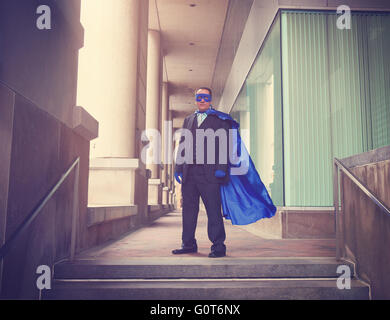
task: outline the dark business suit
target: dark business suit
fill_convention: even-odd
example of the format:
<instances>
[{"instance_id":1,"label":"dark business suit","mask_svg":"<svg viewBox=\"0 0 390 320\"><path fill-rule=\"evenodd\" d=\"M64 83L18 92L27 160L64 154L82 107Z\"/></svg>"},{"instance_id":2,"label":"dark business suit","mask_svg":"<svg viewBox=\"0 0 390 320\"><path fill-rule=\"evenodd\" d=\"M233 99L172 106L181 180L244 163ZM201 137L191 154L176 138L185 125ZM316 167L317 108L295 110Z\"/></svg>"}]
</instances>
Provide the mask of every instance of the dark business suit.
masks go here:
<instances>
[{"instance_id":1,"label":"dark business suit","mask_svg":"<svg viewBox=\"0 0 390 320\"><path fill-rule=\"evenodd\" d=\"M213 244L210 251L225 252L226 250L224 243L226 237L224 227L221 207L220 184L228 182L229 176L227 161L228 152L224 153L220 160L219 154L219 150L222 143L219 138L215 138L215 147L213 149L215 156L215 163L208 163L207 145L209 142L205 139L203 151L204 155L204 163L199 163L200 159L197 155L196 145L199 141L196 136L196 129L211 129L215 132L219 129L223 129L227 138L228 136L229 122L219 119L216 115L208 115L198 128L197 114L192 114L184 120L183 128L191 130L193 138L192 151L193 149L193 163L176 164L175 171L183 174L182 181L183 211L182 210L183 220L182 219L183 230L182 235L183 247L191 247L196 245L195 233L199 209L199 199L202 198L205 206L208 218L208 237ZM214 177L216 169L225 172L225 177L221 178ZM228 147L228 138L226 141L226 147ZM183 143L183 135L180 142Z\"/></svg>"}]
</instances>

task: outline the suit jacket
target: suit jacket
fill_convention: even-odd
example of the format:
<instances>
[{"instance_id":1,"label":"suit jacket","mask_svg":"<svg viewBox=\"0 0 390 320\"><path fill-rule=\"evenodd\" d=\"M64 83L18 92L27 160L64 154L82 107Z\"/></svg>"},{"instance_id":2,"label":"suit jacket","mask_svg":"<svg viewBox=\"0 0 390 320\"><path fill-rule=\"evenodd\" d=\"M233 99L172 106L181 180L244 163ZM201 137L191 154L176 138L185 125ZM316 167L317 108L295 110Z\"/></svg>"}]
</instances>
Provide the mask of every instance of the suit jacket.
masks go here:
<instances>
[{"instance_id":1,"label":"suit jacket","mask_svg":"<svg viewBox=\"0 0 390 320\"><path fill-rule=\"evenodd\" d=\"M207 151L207 145L211 142L207 139L204 139L204 146L203 150L204 158L204 164L201 164L207 182L212 183L218 183L223 184L229 182L229 169L228 165L229 157L229 130L231 127L229 122L221 119L217 116L213 114L209 114L199 127L197 124L197 114L193 113L185 118L183 125L183 128L190 130L192 133L193 141L192 145L193 155L192 163L177 164L176 160L175 171L183 174L182 183L187 181L189 165L197 163L196 144L200 142L196 138L196 129L212 129L214 133L219 129L222 129L226 135L226 153L220 159L219 152L221 142L217 135L215 139L215 146L212 151L214 152L215 158L215 163L207 163L208 156ZM225 172L225 177L221 178L215 177L215 172L218 170ZM185 140L183 134L180 141L181 144ZM182 156L185 151L185 148L182 152ZM199 158L198 162L199 165Z\"/></svg>"}]
</instances>

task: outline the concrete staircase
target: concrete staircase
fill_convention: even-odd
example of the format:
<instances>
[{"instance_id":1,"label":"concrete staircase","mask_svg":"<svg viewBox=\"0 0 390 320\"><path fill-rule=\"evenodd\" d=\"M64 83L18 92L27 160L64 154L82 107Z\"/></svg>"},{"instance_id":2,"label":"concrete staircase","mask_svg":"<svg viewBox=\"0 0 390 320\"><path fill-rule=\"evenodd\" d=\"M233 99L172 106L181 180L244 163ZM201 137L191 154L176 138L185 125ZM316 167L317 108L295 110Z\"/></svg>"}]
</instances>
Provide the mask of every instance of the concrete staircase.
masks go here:
<instances>
[{"instance_id":1,"label":"concrete staircase","mask_svg":"<svg viewBox=\"0 0 390 320\"><path fill-rule=\"evenodd\" d=\"M339 263L333 258L221 258L217 259L203 258L186 257L146 258L136 258L116 260L77 260L73 262L63 262L54 266L54 282L51 290L44 290L42 299L84 299L179 300L231 300L292 299L296 300L307 299L319 300L326 299L338 300L349 299L369 299L369 286L354 277L354 266L346 262ZM352 277L350 289L337 289L337 278L341 275L336 272L339 265L349 265Z\"/></svg>"}]
</instances>

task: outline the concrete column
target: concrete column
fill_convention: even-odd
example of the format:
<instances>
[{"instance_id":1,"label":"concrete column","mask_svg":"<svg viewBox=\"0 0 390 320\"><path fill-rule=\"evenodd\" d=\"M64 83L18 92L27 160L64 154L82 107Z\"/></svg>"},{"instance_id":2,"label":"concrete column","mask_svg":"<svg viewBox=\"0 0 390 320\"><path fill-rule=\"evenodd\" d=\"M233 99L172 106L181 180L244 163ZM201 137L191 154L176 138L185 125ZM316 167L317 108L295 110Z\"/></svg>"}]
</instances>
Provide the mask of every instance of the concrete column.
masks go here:
<instances>
[{"instance_id":1,"label":"concrete column","mask_svg":"<svg viewBox=\"0 0 390 320\"><path fill-rule=\"evenodd\" d=\"M161 57L160 34L157 30L148 30L148 43L147 66L147 91L146 104L146 129L153 129L160 130L161 100L160 92L161 88ZM152 171L151 179L159 179L159 170L157 165L148 164L146 167Z\"/></svg>"},{"instance_id":2,"label":"concrete column","mask_svg":"<svg viewBox=\"0 0 390 320\"><path fill-rule=\"evenodd\" d=\"M146 129L152 129L161 131L160 125L161 123L161 78L162 72L160 34L157 30L148 30L148 43L147 66L147 78L146 101ZM162 204L162 186L160 178L160 164L152 164L148 163L147 168L151 170L151 179L149 179L148 200L148 204L154 206ZM147 155L148 162L154 155L149 151ZM161 147L158 151L154 147L152 152L159 152L159 156L161 157Z\"/></svg>"},{"instance_id":3,"label":"concrete column","mask_svg":"<svg viewBox=\"0 0 390 320\"><path fill-rule=\"evenodd\" d=\"M170 146L170 149L168 150L170 157L168 161L168 177L169 197L169 203L172 207L173 206L173 202L174 182L174 173L173 152L174 148L173 135L173 130L172 123L173 125L172 116L172 111L168 110L168 119L171 125L171 129L170 129L172 133L170 137L168 138L167 142Z\"/></svg>"},{"instance_id":4,"label":"concrete column","mask_svg":"<svg viewBox=\"0 0 390 320\"><path fill-rule=\"evenodd\" d=\"M91 157L122 157L133 158L135 154L135 128L137 97L138 40L139 36L139 8L140 0L116 0L115 5L105 0L95 0L93 1L82 1L81 21L85 29L84 48L80 49L78 91L78 104L83 106L99 121L99 137L91 143Z\"/></svg>"},{"instance_id":5,"label":"concrete column","mask_svg":"<svg viewBox=\"0 0 390 320\"><path fill-rule=\"evenodd\" d=\"M163 170L161 176L161 180L163 184L163 204L168 206L169 202L169 189L168 174L169 166L167 163L169 154L168 153L170 149L169 146L169 140L168 142L170 132L169 119L169 115L168 83L163 82L162 87L162 106L161 111L162 145L162 154Z\"/></svg>"},{"instance_id":6,"label":"concrete column","mask_svg":"<svg viewBox=\"0 0 390 320\"><path fill-rule=\"evenodd\" d=\"M173 199L175 208L179 209L182 208L181 201L182 196L181 191L181 186L173 177L174 188L173 186L174 190ZM176 150L179 144L179 139L176 139L174 143L174 150ZM172 170L174 176L174 169L175 163L172 164L173 168ZM183 122L182 120L181 123Z\"/></svg>"},{"instance_id":7,"label":"concrete column","mask_svg":"<svg viewBox=\"0 0 390 320\"><path fill-rule=\"evenodd\" d=\"M144 17L146 12L141 0L116 0L114 6L111 2L104 0L94 0L92 1L82 1L81 22L85 29L84 46L80 51L78 81L78 104L84 106L88 111L99 123L99 137L91 142L91 154L88 202L89 206L133 206L135 202L134 195L136 169L140 167L137 157L136 132L137 106L140 51L140 30L148 24Z\"/></svg>"},{"instance_id":8,"label":"concrete column","mask_svg":"<svg viewBox=\"0 0 390 320\"><path fill-rule=\"evenodd\" d=\"M167 163L166 163L168 156L167 152L168 150L167 140L168 136L168 131L169 129L166 122L169 121L168 108L169 110L168 101L168 83L164 82L163 81L162 88L162 97L161 120L161 125L162 131L161 129L162 137L162 159L164 170L163 169L163 174L161 176L162 183L164 183L164 186L168 186L167 183L168 172L167 171Z\"/></svg>"}]
</instances>

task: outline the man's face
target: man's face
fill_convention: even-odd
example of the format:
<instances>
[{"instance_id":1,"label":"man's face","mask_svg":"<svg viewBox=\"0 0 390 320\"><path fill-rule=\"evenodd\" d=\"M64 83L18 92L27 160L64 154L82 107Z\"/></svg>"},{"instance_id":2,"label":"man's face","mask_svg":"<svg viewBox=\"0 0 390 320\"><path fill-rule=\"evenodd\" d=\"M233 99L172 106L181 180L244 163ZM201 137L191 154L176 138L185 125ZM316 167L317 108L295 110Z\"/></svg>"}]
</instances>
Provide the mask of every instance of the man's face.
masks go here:
<instances>
[{"instance_id":1,"label":"man's face","mask_svg":"<svg viewBox=\"0 0 390 320\"><path fill-rule=\"evenodd\" d=\"M207 99L203 98L201 99L197 99L201 101L196 101L196 103L198 107L199 111L203 112L207 110L210 106L211 102L211 98L210 101L204 101ZM206 89L199 89L196 93L196 95L200 94L201 95L205 94L206 95L210 95L210 92Z\"/></svg>"}]
</instances>

